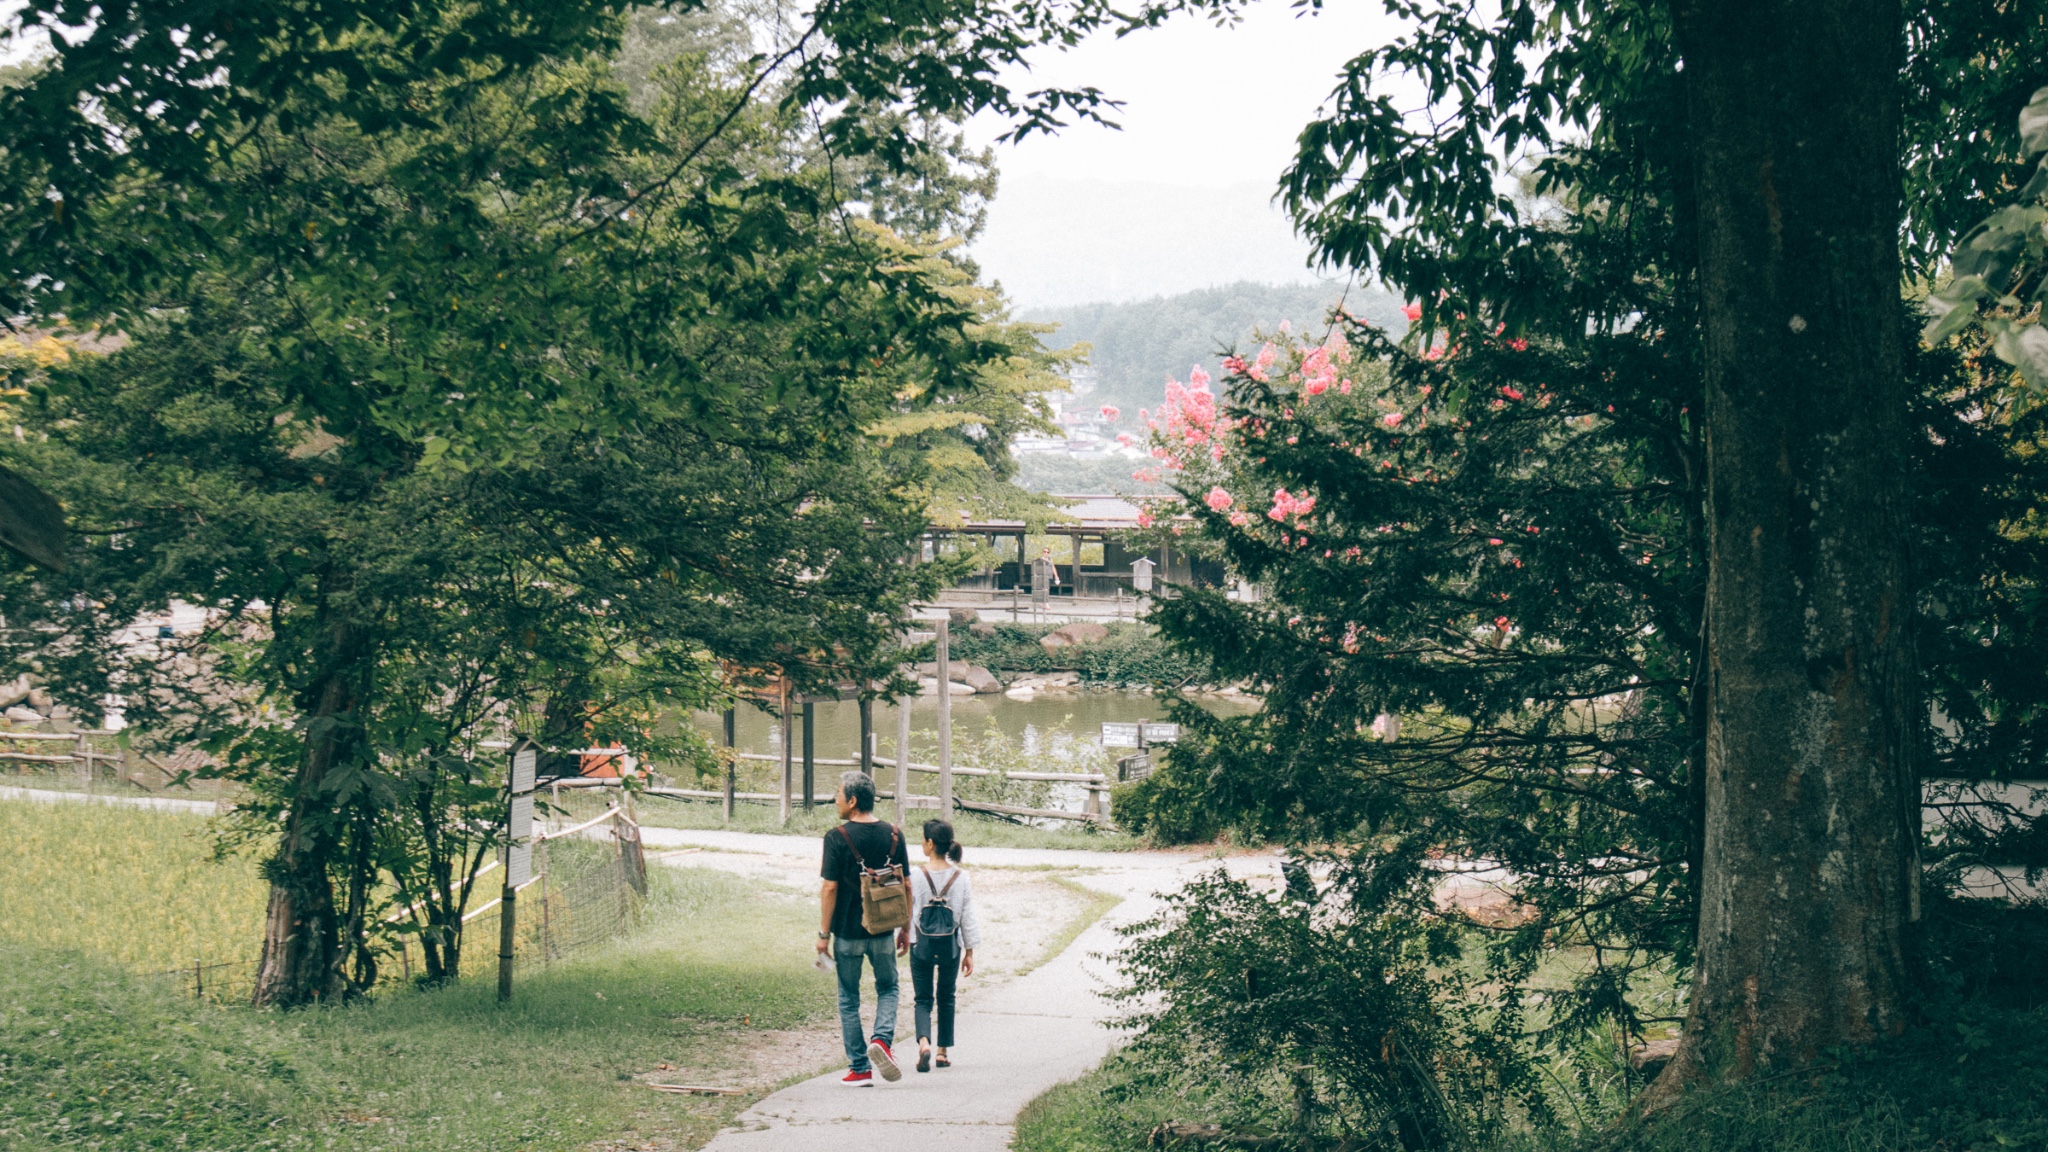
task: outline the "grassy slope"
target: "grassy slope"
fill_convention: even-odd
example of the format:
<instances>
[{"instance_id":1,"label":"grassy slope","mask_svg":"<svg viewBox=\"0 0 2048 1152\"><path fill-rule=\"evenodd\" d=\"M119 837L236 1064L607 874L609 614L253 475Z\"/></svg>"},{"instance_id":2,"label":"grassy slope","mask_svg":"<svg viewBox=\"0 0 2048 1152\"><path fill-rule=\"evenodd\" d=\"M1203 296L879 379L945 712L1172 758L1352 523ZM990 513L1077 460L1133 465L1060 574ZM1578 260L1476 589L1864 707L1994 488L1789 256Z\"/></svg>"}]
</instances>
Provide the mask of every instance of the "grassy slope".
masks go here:
<instances>
[{"instance_id":1,"label":"grassy slope","mask_svg":"<svg viewBox=\"0 0 2048 1152\"><path fill-rule=\"evenodd\" d=\"M215 862L210 818L89 804L0 802L0 940L59 949L80 949L106 956L137 972L252 959L268 893L252 860Z\"/></svg>"},{"instance_id":2,"label":"grassy slope","mask_svg":"<svg viewBox=\"0 0 2048 1152\"><path fill-rule=\"evenodd\" d=\"M1739 1088L1701 1093L1650 1120L1602 1125L1581 1133L1494 1133L1469 1146L1476 1152L1972 1152L2048 1148L2048 1008L1997 1011L1981 1005L1950 1016L1837 1069ZM1159 1123L1209 1120L1200 1098L1118 1097L1121 1076L1113 1060L1108 1067L1052 1090L1030 1105L1019 1119L1014 1152L1133 1152L1146 1146L1146 1134Z\"/></svg>"},{"instance_id":3,"label":"grassy slope","mask_svg":"<svg viewBox=\"0 0 2048 1152\"><path fill-rule=\"evenodd\" d=\"M551 969L523 972L513 1003L501 1009L485 980L435 992L395 991L359 1007L282 1015L193 1002L172 981L134 976L109 951L139 968L157 963L148 938L204 902L207 890L233 893L250 880L235 864L205 876L203 823L146 813L1 804L5 905L0 907L0 1147L101 1149L311 1147L447 1150L566 1149L625 1132L694 1147L746 1101L740 1099L675 1097L647 1091L629 1078L665 1062L707 1076L733 1065L750 1031L796 1027L830 1015L828 989L789 940L803 938L812 912L807 898L709 871L652 870L653 891L634 937ZM189 883L166 891L150 878L169 857ZM56 836L71 812L98 843ZM104 866L74 873L67 862L88 851L104 855ZM41 829L34 854L17 850L23 830ZM131 823L136 839L118 841L110 831ZM67 932L64 916L91 916Z\"/></svg>"}]
</instances>

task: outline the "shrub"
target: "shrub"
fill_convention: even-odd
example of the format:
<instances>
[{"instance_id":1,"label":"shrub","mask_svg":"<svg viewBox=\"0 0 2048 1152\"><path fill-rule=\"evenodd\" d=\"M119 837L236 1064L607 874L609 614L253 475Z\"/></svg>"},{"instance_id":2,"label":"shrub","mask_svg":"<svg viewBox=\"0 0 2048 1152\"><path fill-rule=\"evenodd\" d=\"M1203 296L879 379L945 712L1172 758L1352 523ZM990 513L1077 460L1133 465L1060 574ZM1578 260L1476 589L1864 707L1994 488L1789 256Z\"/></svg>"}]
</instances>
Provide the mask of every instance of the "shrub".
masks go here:
<instances>
[{"instance_id":1,"label":"shrub","mask_svg":"<svg viewBox=\"0 0 2048 1152\"><path fill-rule=\"evenodd\" d=\"M1141 1029L1127 1051L1135 1073L1122 1091L1167 1094L1206 1090L1217 1117L1231 1127L1277 1134L1303 1144L1416 1151L1452 1147L1501 1124L1510 1113L1547 1123L1551 1115L1523 1037L1519 994L1492 996L1499 987L1518 988L1528 973L1472 964L1466 953L1467 927L1436 912L1419 849L1291 857L1284 891L1272 895L1219 871L1172 895L1162 916L1129 930L1134 939L1120 961L1130 986L1120 995L1133 1009L1123 1023Z\"/></svg>"},{"instance_id":2,"label":"shrub","mask_svg":"<svg viewBox=\"0 0 2048 1152\"><path fill-rule=\"evenodd\" d=\"M1042 673L1076 671L1085 682L1108 687L1165 685L1179 687L1210 680L1213 671L1207 659L1187 654L1170 647L1151 626L1140 622L1120 622L1107 625L1108 636L1100 641L1047 649L1039 641L1060 626L1037 624L994 624L994 635L982 635L963 630L950 639L950 656L955 659L1002 671Z\"/></svg>"}]
</instances>

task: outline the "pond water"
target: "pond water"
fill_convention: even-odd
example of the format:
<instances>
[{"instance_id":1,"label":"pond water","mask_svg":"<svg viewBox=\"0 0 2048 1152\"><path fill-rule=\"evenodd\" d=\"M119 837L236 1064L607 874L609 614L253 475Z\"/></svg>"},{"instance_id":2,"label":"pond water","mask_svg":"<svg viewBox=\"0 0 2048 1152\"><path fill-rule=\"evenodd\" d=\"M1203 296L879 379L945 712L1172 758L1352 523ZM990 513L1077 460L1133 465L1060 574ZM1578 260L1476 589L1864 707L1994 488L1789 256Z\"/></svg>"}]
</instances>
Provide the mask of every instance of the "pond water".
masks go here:
<instances>
[{"instance_id":1,"label":"pond water","mask_svg":"<svg viewBox=\"0 0 2048 1152\"><path fill-rule=\"evenodd\" d=\"M1045 693L1025 702L997 694L953 697L952 725L956 738L985 731L991 725L1031 754L1060 732L1082 740L1093 740L1103 722L1127 722L1166 719L1165 705L1149 693L1126 691L1081 691L1070 694ZM845 701L815 704L815 755L820 758L852 758L858 755L859 719L856 703ZM743 706L738 712L738 746L743 753L780 754L780 720L771 712ZM910 700L913 756L923 756L937 726L938 698L920 697ZM898 708L877 702L873 710L879 755L893 756ZM1257 702L1225 697L1201 697L1202 705L1218 715L1237 715L1257 710ZM714 745L722 741L722 720L716 713L695 713L693 723ZM793 753L801 755L801 713L792 724L798 744Z\"/></svg>"}]
</instances>

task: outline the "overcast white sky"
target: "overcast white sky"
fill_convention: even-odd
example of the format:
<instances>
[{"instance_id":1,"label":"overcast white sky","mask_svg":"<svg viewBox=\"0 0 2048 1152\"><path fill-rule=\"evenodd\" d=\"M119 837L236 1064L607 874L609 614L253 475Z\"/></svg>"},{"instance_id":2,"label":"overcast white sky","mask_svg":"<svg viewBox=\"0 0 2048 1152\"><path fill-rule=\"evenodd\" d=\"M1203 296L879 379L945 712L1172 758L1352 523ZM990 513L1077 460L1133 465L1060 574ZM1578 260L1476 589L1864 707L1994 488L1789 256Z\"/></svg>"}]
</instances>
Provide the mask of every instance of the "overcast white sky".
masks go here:
<instances>
[{"instance_id":1,"label":"overcast white sky","mask_svg":"<svg viewBox=\"0 0 2048 1152\"><path fill-rule=\"evenodd\" d=\"M1123 102L1120 131L1087 125L997 148L1002 186L974 255L1026 307L1167 294L1242 279L1278 282L1312 279L1306 249L1270 200L1300 129L1327 97L1344 62L1399 30L1376 0L1337 0L1321 15L1298 14L1281 0L1266 0L1235 27L1220 28L1189 18L1120 40L1098 35L1070 53L1043 56L1019 86L1094 85ZM972 125L983 142L1003 131L993 120Z\"/></svg>"}]
</instances>

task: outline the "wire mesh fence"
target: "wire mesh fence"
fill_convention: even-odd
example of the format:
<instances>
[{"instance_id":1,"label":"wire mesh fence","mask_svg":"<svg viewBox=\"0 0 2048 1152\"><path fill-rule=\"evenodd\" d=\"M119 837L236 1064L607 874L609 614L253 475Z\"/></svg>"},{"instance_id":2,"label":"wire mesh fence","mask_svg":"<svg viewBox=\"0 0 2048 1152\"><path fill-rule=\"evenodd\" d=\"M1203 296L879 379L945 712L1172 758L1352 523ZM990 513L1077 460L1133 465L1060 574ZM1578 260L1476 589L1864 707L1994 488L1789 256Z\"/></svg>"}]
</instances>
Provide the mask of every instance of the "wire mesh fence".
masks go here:
<instances>
[{"instance_id":1,"label":"wire mesh fence","mask_svg":"<svg viewBox=\"0 0 2048 1152\"><path fill-rule=\"evenodd\" d=\"M545 967L572 958L631 933L645 904L647 873L637 825L621 811L607 805L583 820L557 818L535 839L532 878L517 894L514 945L515 968ZM465 979L488 978L497 964L499 919L503 911L498 883L502 870L493 862L480 876L465 917L459 974ZM259 960L252 959L217 962L195 961L191 965L145 973L182 995L223 1003L247 1001L254 995ZM418 942L409 936L397 934L378 944L380 986L406 985L426 970Z\"/></svg>"}]
</instances>

